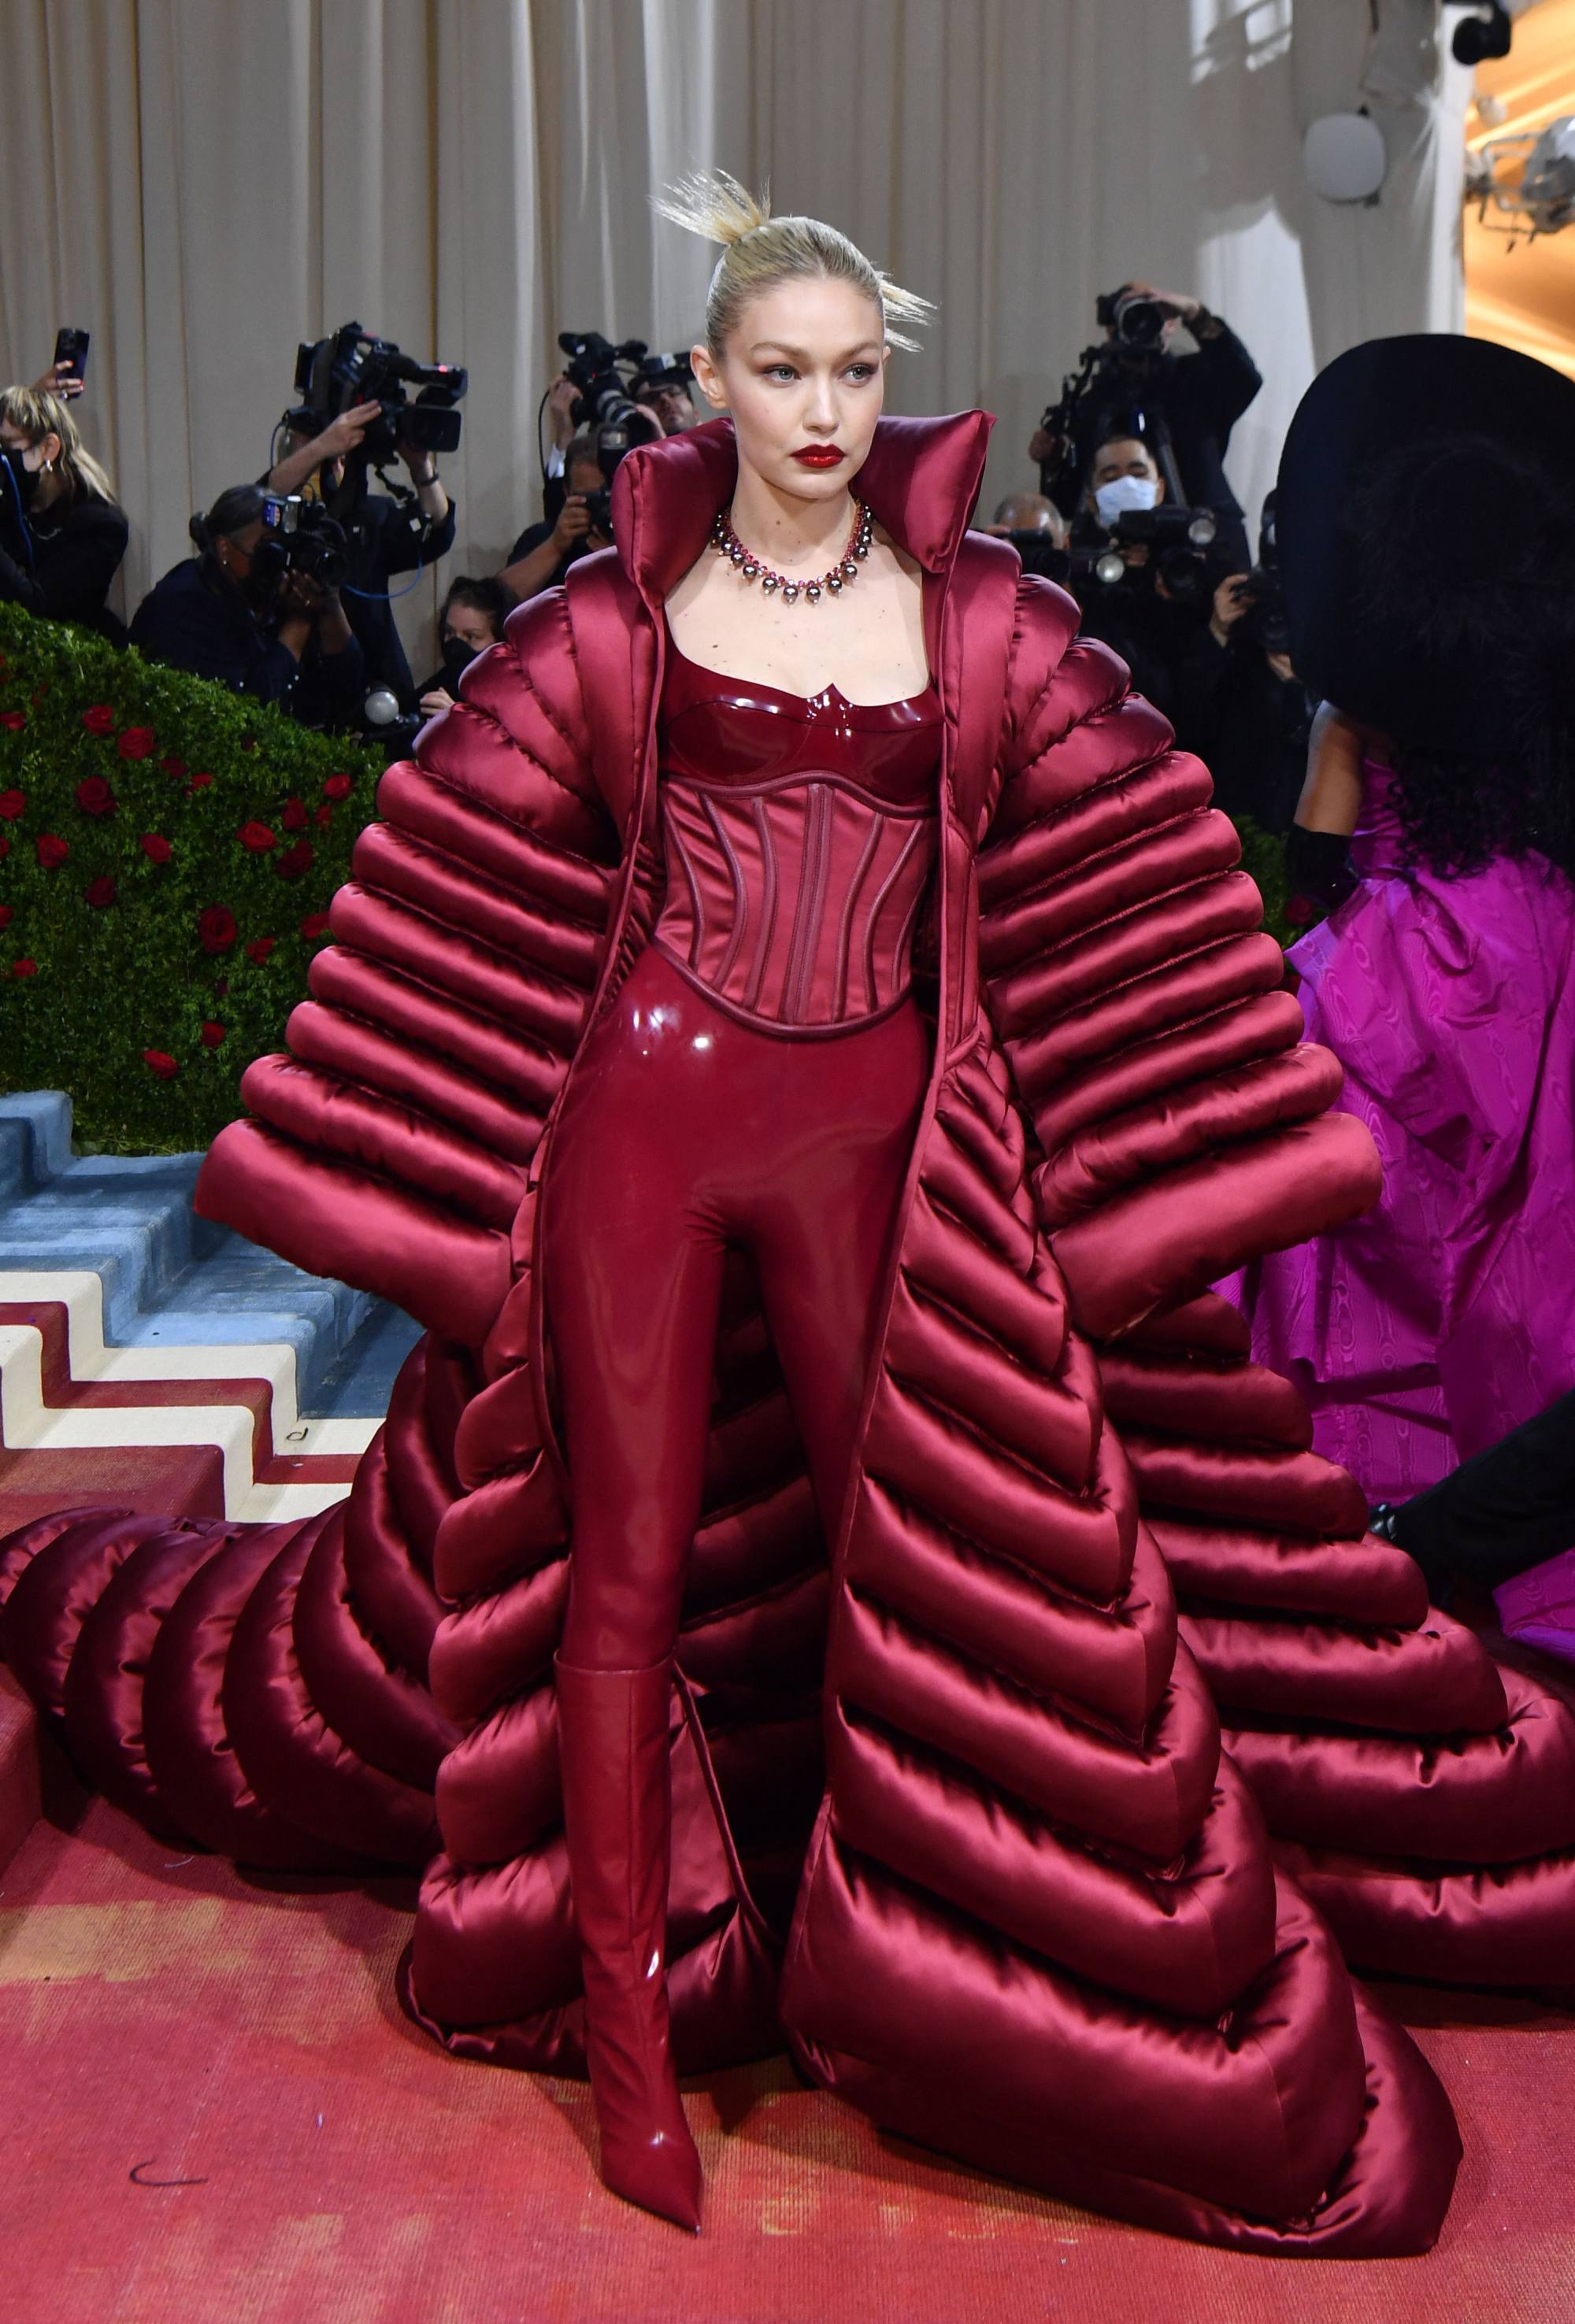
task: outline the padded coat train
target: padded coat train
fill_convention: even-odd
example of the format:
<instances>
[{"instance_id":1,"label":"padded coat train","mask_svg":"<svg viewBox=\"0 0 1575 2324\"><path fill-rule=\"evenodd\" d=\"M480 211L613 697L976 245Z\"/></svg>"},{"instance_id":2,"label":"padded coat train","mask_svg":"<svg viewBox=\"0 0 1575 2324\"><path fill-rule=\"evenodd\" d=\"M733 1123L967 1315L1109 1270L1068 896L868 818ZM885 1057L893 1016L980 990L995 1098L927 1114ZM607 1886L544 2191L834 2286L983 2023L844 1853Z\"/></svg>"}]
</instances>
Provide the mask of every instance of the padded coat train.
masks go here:
<instances>
[{"instance_id":1,"label":"padded coat train","mask_svg":"<svg viewBox=\"0 0 1575 2324\"><path fill-rule=\"evenodd\" d=\"M790 2043L808 2073L885 2126L971 2163L1122 2217L1250 2250L1366 2256L1425 2248L1447 2206L1459 2148L1447 2101L1412 2043L1359 1993L1343 1961L1472 1983L1564 1978L1575 1911L1575 1725L1428 1604L1411 1562L1369 1536L1357 1485L1314 1453L1302 1400L1247 1359L1239 1319L1205 1287L1248 1258L1337 1226L1374 1199L1376 1161L1302 1021L1208 779L1059 593L968 526L989 423L974 414L881 423L859 489L923 573L926 644L946 715L931 965L934 1064L906 1180L841 1538L825 1545L749 1280L739 1268L719 1337L706 1509L691 1557L674 1720L670 1988L680 2067L699 2071ZM381 791L282 1055L258 1061L200 1176L197 1207L305 1266L394 1298L427 1325L346 1505L303 1525L255 1528L62 1514L0 1544L5 1653L103 1787L159 1827L279 1868L375 1859L423 1869L406 2006L455 2052L561 2071L580 2065L581 2005L559 1803L551 1666L567 1593L573 1489L553 1434L551 1342L533 1249L548 1122L585 1030L646 942L661 900L654 746L667 592L699 554L735 473L730 428L718 422L627 457L614 492L617 544L518 612Z\"/></svg>"}]
</instances>

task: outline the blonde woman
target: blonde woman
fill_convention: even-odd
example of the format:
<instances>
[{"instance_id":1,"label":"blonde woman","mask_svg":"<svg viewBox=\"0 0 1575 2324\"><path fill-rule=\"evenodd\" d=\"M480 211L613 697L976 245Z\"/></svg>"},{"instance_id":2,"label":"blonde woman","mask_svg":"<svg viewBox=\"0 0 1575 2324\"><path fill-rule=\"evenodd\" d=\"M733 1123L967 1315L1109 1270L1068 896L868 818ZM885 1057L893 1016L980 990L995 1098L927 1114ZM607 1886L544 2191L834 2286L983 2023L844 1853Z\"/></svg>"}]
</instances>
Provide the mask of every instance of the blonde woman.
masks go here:
<instances>
[{"instance_id":1,"label":"blonde woman","mask_svg":"<svg viewBox=\"0 0 1575 2324\"><path fill-rule=\"evenodd\" d=\"M0 392L0 597L44 617L91 625L122 640L125 633L105 603L127 547L128 525L106 470L84 447L76 420L60 396L41 386L12 385Z\"/></svg>"},{"instance_id":2,"label":"blonde woman","mask_svg":"<svg viewBox=\"0 0 1575 2324\"><path fill-rule=\"evenodd\" d=\"M413 2017L459 2055L590 2079L609 2186L692 2231L701 2218L701 2163L676 2079L790 2046L808 2076L891 2131L1079 2203L1238 2249L1356 2257L1425 2249L1447 2206L1459 2146L1447 2101L1417 2050L1352 1985L1330 1928L1280 1869L1200 1666L1258 1682L1232 1744L1284 1818L1301 1788L1361 1894L1365 1943L1470 1982L1475 1932L1563 1960L1575 1920L1564 1850L1575 1840L1575 1726L1539 1702L1529 1766L1487 1655L1446 1624L1342 1472L1313 1459L1294 1392L1243 1360L1240 1321L1205 1288L1242 1261L1355 1214L1376 1186L1367 1132L1328 1111L1339 1077L1312 1048L1205 771L1011 546L970 530L990 421L884 416L887 353L922 309L837 229L706 178L662 209L723 244L692 364L712 420L627 455L613 486L614 542L515 611L384 787L302 1005L203 1165L198 1207L301 1264L394 1297L427 1325L346 1506L300 1526L145 1537L157 1519L45 1520L0 1546L6 1655L102 1782L158 1822L276 1868L373 1856L423 1873L402 1994ZM1225 1609L1180 1636L1172 1572ZM1439 1911L1440 1861L1463 1868L1459 1910Z\"/></svg>"}]
</instances>

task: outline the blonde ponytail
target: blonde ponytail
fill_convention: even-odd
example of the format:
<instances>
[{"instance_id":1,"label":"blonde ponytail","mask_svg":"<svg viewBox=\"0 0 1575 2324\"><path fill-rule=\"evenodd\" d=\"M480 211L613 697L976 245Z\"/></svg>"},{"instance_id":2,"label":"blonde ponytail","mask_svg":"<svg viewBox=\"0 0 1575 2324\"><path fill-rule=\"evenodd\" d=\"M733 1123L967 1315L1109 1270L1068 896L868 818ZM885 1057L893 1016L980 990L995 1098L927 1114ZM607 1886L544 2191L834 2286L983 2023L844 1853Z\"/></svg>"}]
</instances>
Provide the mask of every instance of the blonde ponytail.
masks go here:
<instances>
[{"instance_id":1,"label":"blonde ponytail","mask_svg":"<svg viewBox=\"0 0 1575 2324\"><path fill-rule=\"evenodd\" d=\"M782 281L819 276L850 281L881 309L885 337L896 347L913 352L918 342L892 327L893 317L922 325L934 311L931 302L893 283L845 235L820 221L801 216L773 216L768 190L758 199L729 172L718 169L695 173L652 198L654 210L670 222L724 246L709 289L705 316L705 341L718 362L746 304Z\"/></svg>"}]
</instances>

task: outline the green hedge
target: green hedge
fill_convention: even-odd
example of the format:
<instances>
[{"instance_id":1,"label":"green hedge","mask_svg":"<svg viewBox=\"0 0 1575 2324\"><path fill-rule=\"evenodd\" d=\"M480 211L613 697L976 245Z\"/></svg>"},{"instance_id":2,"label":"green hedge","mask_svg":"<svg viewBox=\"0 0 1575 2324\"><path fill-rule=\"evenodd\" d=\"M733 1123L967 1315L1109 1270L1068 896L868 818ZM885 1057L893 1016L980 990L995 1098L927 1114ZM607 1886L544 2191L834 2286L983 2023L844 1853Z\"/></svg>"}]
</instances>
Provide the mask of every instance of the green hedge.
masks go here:
<instances>
[{"instance_id":1,"label":"green hedge","mask_svg":"<svg viewBox=\"0 0 1575 2324\"><path fill-rule=\"evenodd\" d=\"M1295 940L1312 923L1306 916L1293 921L1289 915L1291 898L1286 872L1284 842L1245 816L1234 819L1242 847L1242 866L1254 879L1264 899L1265 926L1284 947Z\"/></svg>"},{"instance_id":2,"label":"green hedge","mask_svg":"<svg viewBox=\"0 0 1575 2324\"><path fill-rule=\"evenodd\" d=\"M0 1089L68 1088L82 1144L133 1154L199 1149L241 1111L238 1079L252 1058L281 1046L286 1016L305 992L308 959L326 936L326 907L346 876L354 837L372 815L381 757L346 739L319 735L224 688L116 650L97 636L0 604Z\"/></svg>"}]
</instances>

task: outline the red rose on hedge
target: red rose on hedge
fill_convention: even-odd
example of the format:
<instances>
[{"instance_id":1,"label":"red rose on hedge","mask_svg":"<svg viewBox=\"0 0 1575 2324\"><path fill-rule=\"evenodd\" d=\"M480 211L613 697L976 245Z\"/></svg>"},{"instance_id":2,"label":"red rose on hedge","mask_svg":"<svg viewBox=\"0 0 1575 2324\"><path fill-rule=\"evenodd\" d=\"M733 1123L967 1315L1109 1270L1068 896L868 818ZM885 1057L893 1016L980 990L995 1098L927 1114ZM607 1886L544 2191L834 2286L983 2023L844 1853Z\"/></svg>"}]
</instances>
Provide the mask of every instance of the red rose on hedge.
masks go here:
<instances>
[{"instance_id":1,"label":"red rose on hedge","mask_svg":"<svg viewBox=\"0 0 1575 2324\"><path fill-rule=\"evenodd\" d=\"M188 771L186 763L176 757L167 756L161 759L160 764L162 772L174 779L184 779Z\"/></svg>"},{"instance_id":2,"label":"red rose on hedge","mask_svg":"<svg viewBox=\"0 0 1575 2324\"><path fill-rule=\"evenodd\" d=\"M23 957L13 962L10 972L13 976L23 977L32 976L37 973L37 962L30 957Z\"/></svg>"},{"instance_id":3,"label":"red rose on hedge","mask_svg":"<svg viewBox=\"0 0 1575 2324\"><path fill-rule=\"evenodd\" d=\"M26 809L26 796L18 788L13 788L0 793L0 818L14 820L20 817Z\"/></svg>"},{"instance_id":4,"label":"red rose on hedge","mask_svg":"<svg viewBox=\"0 0 1575 2324\"><path fill-rule=\"evenodd\" d=\"M209 1048L214 1048L220 1045L227 1036L227 1027L213 1020L205 1020L200 1027L200 1037L204 1046Z\"/></svg>"},{"instance_id":5,"label":"red rose on hedge","mask_svg":"<svg viewBox=\"0 0 1575 2324\"><path fill-rule=\"evenodd\" d=\"M177 1060L166 1053L147 1049L142 1053L144 1061L158 1078L166 1079L172 1077L179 1070Z\"/></svg>"},{"instance_id":6,"label":"red rose on hedge","mask_svg":"<svg viewBox=\"0 0 1575 2324\"><path fill-rule=\"evenodd\" d=\"M314 939L328 933L329 927L329 915L320 912L306 916L300 924L300 935L308 939Z\"/></svg>"},{"instance_id":7,"label":"red rose on hedge","mask_svg":"<svg viewBox=\"0 0 1575 2324\"><path fill-rule=\"evenodd\" d=\"M129 727L121 733L118 739L117 748L121 757L133 761L141 761L150 756L155 746L155 737L153 730L144 727Z\"/></svg>"},{"instance_id":8,"label":"red rose on hedge","mask_svg":"<svg viewBox=\"0 0 1575 2324\"><path fill-rule=\"evenodd\" d=\"M13 732L21 731L26 724L26 713L18 710L0 714L0 726Z\"/></svg>"},{"instance_id":9,"label":"red rose on hedge","mask_svg":"<svg viewBox=\"0 0 1575 2324\"><path fill-rule=\"evenodd\" d=\"M169 860L172 852L171 843L160 834L144 834L139 843L143 853L154 863L163 863Z\"/></svg>"},{"instance_id":10,"label":"red rose on hedge","mask_svg":"<svg viewBox=\"0 0 1575 2324\"><path fill-rule=\"evenodd\" d=\"M255 819L249 819L240 826L237 835L239 841L248 851L256 853L268 852L278 844L276 835L266 825Z\"/></svg>"},{"instance_id":11,"label":"red rose on hedge","mask_svg":"<svg viewBox=\"0 0 1575 2324\"><path fill-rule=\"evenodd\" d=\"M210 772L199 771L190 778L190 788L195 789L210 786L214 779Z\"/></svg>"},{"instance_id":12,"label":"red rose on hedge","mask_svg":"<svg viewBox=\"0 0 1575 2324\"><path fill-rule=\"evenodd\" d=\"M331 824L332 809L329 805L324 804L316 810L314 819L318 827L327 827Z\"/></svg>"},{"instance_id":13,"label":"red rose on hedge","mask_svg":"<svg viewBox=\"0 0 1575 2324\"><path fill-rule=\"evenodd\" d=\"M68 860L70 853L69 844L53 834L40 834L36 843L37 860L43 868L58 868Z\"/></svg>"},{"instance_id":14,"label":"red rose on hedge","mask_svg":"<svg viewBox=\"0 0 1575 2324\"><path fill-rule=\"evenodd\" d=\"M210 954L218 954L230 950L236 939L239 931L233 912L229 908L217 905L203 908L199 918L199 936L203 949Z\"/></svg>"},{"instance_id":15,"label":"red rose on hedge","mask_svg":"<svg viewBox=\"0 0 1575 2324\"><path fill-rule=\"evenodd\" d=\"M101 875L91 881L83 892L85 903L96 908L105 908L116 901L115 880L109 875Z\"/></svg>"},{"instance_id":16,"label":"red rose on hedge","mask_svg":"<svg viewBox=\"0 0 1575 2324\"><path fill-rule=\"evenodd\" d=\"M86 730L94 736L104 737L114 732L116 715L113 706L97 704L82 714L82 723Z\"/></svg>"},{"instance_id":17,"label":"red rose on hedge","mask_svg":"<svg viewBox=\"0 0 1575 2324\"><path fill-rule=\"evenodd\" d=\"M264 937L249 941L245 948L248 958L256 963L261 964L266 961L274 948L277 939L271 937Z\"/></svg>"},{"instance_id":18,"label":"red rose on hedge","mask_svg":"<svg viewBox=\"0 0 1575 2324\"><path fill-rule=\"evenodd\" d=\"M77 804L83 812L91 815L103 815L116 810L116 799L107 782L103 777L95 775L87 779L77 786L75 795Z\"/></svg>"},{"instance_id":19,"label":"red rose on hedge","mask_svg":"<svg viewBox=\"0 0 1575 2324\"><path fill-rule=\"evenodd\" d=\"M287 802L282 813L280 820L283 828L293 831L303 829L306 825L308 818L304 803L298 798L292 797Z\"/></svg>"},{"instance_id":20,"label":"red rose on hedge","mask_svg":"<svg viewBox=\"0 0 1575 2324\"><path fill-rule=\"evenodd\" d=\"M324 796L330 800L342 800L349 796L353 787L351 776L345 773L337 773L327 778L323 785Z\"/></svg>"},{"instance_id":21,"label":"red rose on hedge","mask_svg":"<svg viewBox=\"0 0 1575 2324\"><path fill-rule=\"evenodd\" d=\"M8 927L13 917L13 909L10 906L0 905L0 930Z\"/></svg>"},{"instance_id":22,"label":"red rose on hedge","mask_svg":"<svg viewBox=\"0 0 1575 2324\"><path fill-rule=\"evenodd\" d=\"M278 873L283 877L292 879L300 877L311 866L314 852L310 842L302 840L298 842L281 856L275 867Z\"/></svg>"}]
</instances>

